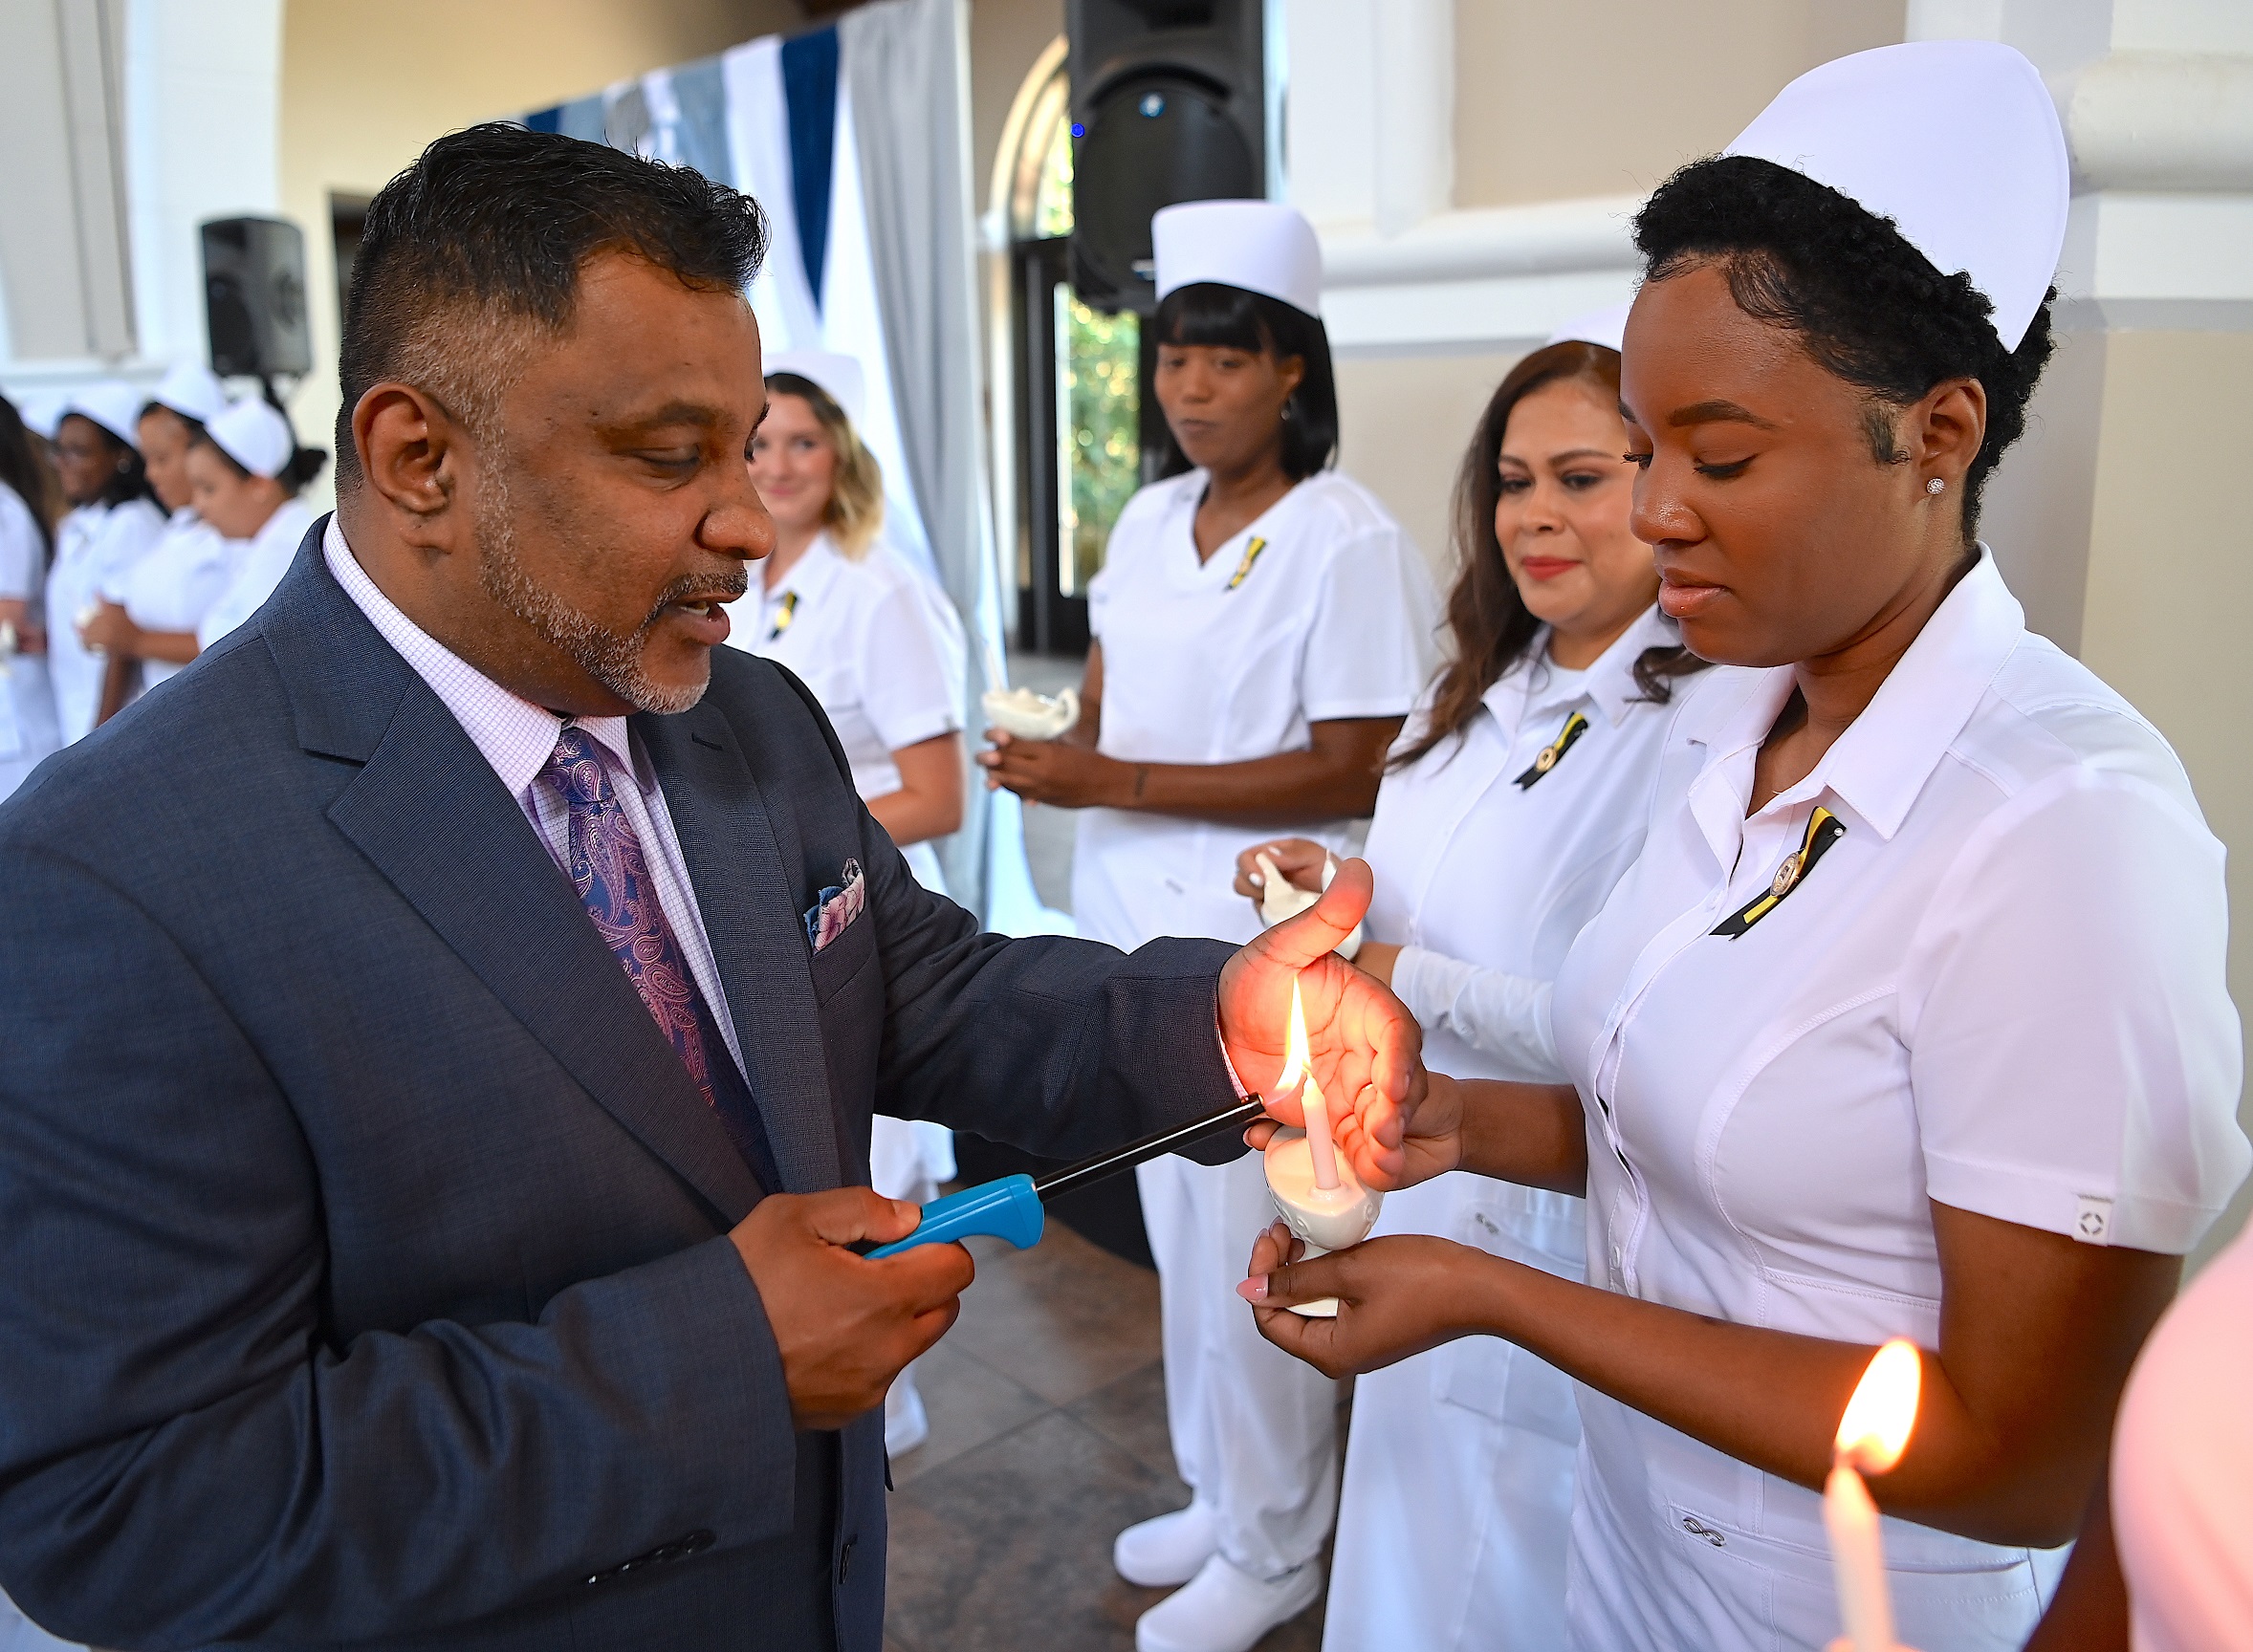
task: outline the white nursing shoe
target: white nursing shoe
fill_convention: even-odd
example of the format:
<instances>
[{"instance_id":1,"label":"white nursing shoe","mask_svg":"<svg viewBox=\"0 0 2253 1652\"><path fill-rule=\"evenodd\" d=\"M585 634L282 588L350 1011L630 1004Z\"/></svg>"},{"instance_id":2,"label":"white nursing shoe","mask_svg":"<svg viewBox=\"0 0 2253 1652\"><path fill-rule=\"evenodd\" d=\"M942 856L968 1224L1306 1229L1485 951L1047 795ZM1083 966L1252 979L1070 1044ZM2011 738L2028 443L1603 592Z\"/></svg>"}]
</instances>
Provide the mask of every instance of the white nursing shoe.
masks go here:
<instances>
[{"instance_id":1,"label":"white nursing shoe","mask_svg":"<svg viewBox=\"0 0 2253 1652\"><path fill-rule=\"evenodd\" d=\"M1313 1603L1321 1590L1320 1567L1311 1561L1276 1579L1264 1581L1242 1573L1215 1554L1187 1585L1145 1613L1136 1624L1136 1652L1248 1652L1270 1630L1295 1617Z\"/></svg>"},{"instance_id":2,"label":"white nursing shoe","mask_svg":"<svg viewBox=\"0 0 2253 1652\"><path fill-rule=\"evenodd\" d=\"M1210 1507L1194 1500L1188 1508L1135 1524L1122 1532L1114 1542L1114 1565L1121 1576L1142 1587L1169 1587L1188 1583L1218 1550L1217 1526Z\"/></svg>"}]
</instances>

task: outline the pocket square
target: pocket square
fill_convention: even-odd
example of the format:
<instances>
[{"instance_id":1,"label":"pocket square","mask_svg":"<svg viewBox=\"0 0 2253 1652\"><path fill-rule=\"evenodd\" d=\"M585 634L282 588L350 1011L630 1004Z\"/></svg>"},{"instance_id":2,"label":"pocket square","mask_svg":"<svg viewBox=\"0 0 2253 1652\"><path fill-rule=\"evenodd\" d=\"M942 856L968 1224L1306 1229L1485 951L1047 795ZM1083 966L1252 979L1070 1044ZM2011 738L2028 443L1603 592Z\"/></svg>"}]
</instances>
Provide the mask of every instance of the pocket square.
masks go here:
<instances>
[{"instance_id":1,"label":"pocket square","mask_svg":"<svg viewBox=\"0 0 2253 1652\"><path fill-rule=\"evenodd\" d=\"M865 903L865 883L862 868L857 860L847 859L841 870L842 885L825 887L820 891L814 905L803 914L803 922L812 949L817 953L827 947L862 912Z\"/></svg>"}]
</instances>

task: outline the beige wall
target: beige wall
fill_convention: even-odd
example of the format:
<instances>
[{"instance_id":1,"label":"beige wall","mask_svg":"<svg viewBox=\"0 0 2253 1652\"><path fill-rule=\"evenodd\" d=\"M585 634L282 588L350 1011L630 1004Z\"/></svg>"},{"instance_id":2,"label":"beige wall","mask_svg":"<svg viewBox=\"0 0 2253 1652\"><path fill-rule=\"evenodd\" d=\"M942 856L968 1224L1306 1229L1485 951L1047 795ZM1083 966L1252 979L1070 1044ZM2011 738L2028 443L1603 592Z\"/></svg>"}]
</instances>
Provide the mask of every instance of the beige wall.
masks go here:
<instances>
[{"instance_id":1,"label":"beige wall","mask_svg":"<svg viewBox=\"0 0 2253 1652\"><path fill-rule=\"evenodd\" d=\"M436 136L479 120L544 107L647 70L696 58L761 34L802 27L803 17L792 0L289 0L284 16L280 132L282 210L306 229L316 370L292 401L301 438L327 447L337 410L336 358L339 329L329 200L333 193L371 195Z\"/></svg>"},{"instance_id":2,"label":"beige wall","mask_svg":"<svg viewBox=\"0 0 2253 1652\"><path fill-rule=\"evenodd\" d=\"M1692 6L1673 0L1619 0L1599 9L1520 0L1458 0L1456 7L1455 206L1476 206L1648 190L1682 163L1717 150L1790 79L1820 61L1904 38L1905 0L1710 0Z\"/></svg>"},{"instance_id":3,"label":"beige wall","mask_svg":"<svg viewBox=\"0 0 2253 1652\"><path fill-rule=\"evenodd\" d=\"M2253 532L2243 511L2243 481L2227 457L2253 446L2253 408L2243 393L2253 379L2253 334L2122 331L2106 340L2102 407L2082 631L2082 658L2161 728L2184 760L2208 821L2230 850L2231 990L2242 1011L2253 1002L2253 670L2248 670L2244 618L2253 612ZM2250 1185L2202 1253L2210 1253L2253 1207ZM2253 1129L2253 1108L2240 1112Z\"/></svg>"},{"instance_id":4,"label":"beige wall","mask_svg":"<svg viewBox=\"0 0 2253 1652\"><path fill-rule=\"evenodd\" d=\"M976 210L984 211L995 153L1010 108L1034 62L1064 28L1064 0L970 0L970 33L972 112L972 189Z\"/></svg>"},{"instance_id":5,"label":"beige wall","mask_svg":"<svg viewBox=\"0 0 2253 1652\"><path fill-rule=\"evenodd\" d=\"M1477 418L1516 358L1515 354L1483 354L1338 360L1336 365L1342 426L1340 467L1378 495L1423 553L1443 591L1452 576L1449 507L1456 471Z\"/></svg>"}]
</instances>

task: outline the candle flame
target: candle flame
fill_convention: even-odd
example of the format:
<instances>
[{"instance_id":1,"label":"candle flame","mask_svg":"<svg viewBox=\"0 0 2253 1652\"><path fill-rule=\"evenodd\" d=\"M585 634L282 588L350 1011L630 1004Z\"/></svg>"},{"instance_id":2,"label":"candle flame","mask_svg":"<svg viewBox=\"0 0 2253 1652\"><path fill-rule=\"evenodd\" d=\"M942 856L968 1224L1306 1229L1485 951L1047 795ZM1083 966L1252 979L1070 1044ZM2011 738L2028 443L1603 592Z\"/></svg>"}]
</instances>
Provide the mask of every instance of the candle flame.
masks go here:
<instances>
[{"instance_id":1,"label":"candle flame","mask_svg":"<svg viewBox=\"0 0 2253 1652\"><path fill-rule=\"evenodd\" d=\"M1309 1049L1302 1000L1299 981L1294 978L1287 1032L1285 1064L1277 1081L1278 1090L1286 1092L1298 1084L1309 1071Z\"/></svg>"},{"instance_id":2,"label":"candle flame","mask_svg":"<svg viewBox=\"0 0 2253 1652\"><path fill-rule=\"evenodd\" d=\"M1837 1460L1865 1473L1882 1474L1892 1469L1907 1446L1917 1410L1921 1380L1921 1357L1914 1342L1896 1337L1884 1344L1870 1361L1845 1409L1836 1438Z\"/></svg>"}]
</instances>

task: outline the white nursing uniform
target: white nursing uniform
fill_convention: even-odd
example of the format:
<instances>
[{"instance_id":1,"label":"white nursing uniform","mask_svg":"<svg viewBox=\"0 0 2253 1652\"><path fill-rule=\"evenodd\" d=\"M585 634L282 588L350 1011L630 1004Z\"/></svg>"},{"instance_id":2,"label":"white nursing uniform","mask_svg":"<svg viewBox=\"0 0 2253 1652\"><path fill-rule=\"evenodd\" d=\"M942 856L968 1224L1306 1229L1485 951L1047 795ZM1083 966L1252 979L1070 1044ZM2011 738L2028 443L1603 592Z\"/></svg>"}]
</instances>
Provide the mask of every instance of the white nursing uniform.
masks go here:
<instances>
[{"instance_id":1,"label":"white nursing uniform","mask_svg":"<svg viewBox=\"0 0 2253 1652\"><path fill-rule=\"evenodd\" d=\"M48 664L62 742L67 745L86 736L97 724L107 669L107 655L85 648L77 634L77 620L91 609L98 609L102 592L118 583L157 546L165 522L155 504L138 498L119 506L88 505L72 510L58 528L54 564L47 577L45 605L48 618Z\"/></svg>"},{"instance_id":2,"label":"white nursing uniform","mask_svg":"<svg viewBox=\"0 0 2253 1652\"><path fill-rule=\"evenodd\" d=\"M1118 759L1216 766L1307 748L1315 721L1406 716L1435 663L1436 602L1421 555L1368 491L1334 470L1316 473L1200 563L1192 531L1207 474L1194 470L1141 489L1123 510L1089 594L1091 628L1103 650L1100 750ZM1330 1525L1335 1494L1334 1384L1263 1340L1236 1293L1255 1234L1273 1212L1257 1155L1215 1168L1172 1156L1137 1169L1145 1217L1161 1277L1168 1409L1179 1472L1216 1517L1221 1556L1254 1578L1273 1578L1314 1558ZM1260 835L1248 827L1092 808L1079 819L1072 896L1080 934L1129 949L1165 934L1248 941L1259 927L1252 904L1233 892L1236 854ZM1333 819L1276 829L1343 847L1351 823Z\"/></svg>"},{"instance_id":3,"label":"white nursing uniform","mask_svg":"<svg viewBox=\"0 0 2253 1652\"><path fill-rule=\"evenodd\" d=\"M805 683L830 719L850 768L855 790L865 800L898 792L903 782L892 752L962 729L965 679L958 629L951 641L934 612L942 599L897 554L879 543L858 559L846 557L824 532L782 578L762 593L755 564L751 593L729 607L732 644L781 663ZM870 1141L871 1185L881 1194L927 1203L954 1172L952 1133L941 1124L876 1117ZM928 841L904 846L902 853L919 882L943 895L945 887L934 847Z\"/></svg>"},{"instance_id":4,"label":"white nursing uniform","mask_svg":"<svg viewBox=\"0 0 2253 1652\"><path fill-rule=\"evenodd\" d=\"M2089 671L2024 628L2023 612L1983 551L1858 718L1805 779L1747 816L1758 750L1794 687L1791 669L1715 671L1689 692L1662 760L1656 809L1644 854L1573 947L1553 1000L1559 1052L1587 1108L1590 1279L1618 1293L1736 1322L1870 1345L1896 1335L1937 1347L1942 1288L1928 1200L2091 1243L2182 1253L2219 1214L2253 1156L2234 1119L2242 1067L2239 1020L2224 989L2226 907L2221 848L2205 826L2182 767L2160 734ZM1818 1493L1758 1470L1582 1386L1583 1447L1566 1601L1575 1645L1586 1648L1822 1648L1840 1627ZM1922 1648L2016 1649L2038 1619L2065 1554L1989 1544L1888 1517L1883 1540L1901 1642ZM1783 862L1812 841L1819 855L1792 882Z\"/></svg>"},{"instance_id":5,"label":"white nursing uniform","mask_svg":"<svg viewBox=\"0 0 2253 1652\"><path fill-rule=\"evenodd\" d=\"M250 540L229 542L226 549L233 568L223 591L210 604L195 627L200 648L207 650L252 617L273 594L287 572L316 518L312 511L301 499L285 499Z\"/></svg>"},{"instance_id":6,"label":"white nursing uniform","mask_svg":"<svg viewBox=\"0 0 2253 1652\"><path fill-rule=\"evenodd\" d=\"M232 577L241 545L229 542L187 507L174 511L156 547L104 591L105 598L121 605L134 624L146 631L194 634L205 616L225 593ZM144 689L171 677L185 666L169 662L148 659L142 662L142 682Z\"/></svg>"},{"instance_id":7,"label":"white nursing uniform","mask_svg":"<svg viewBox=\"0 0 2253 1652\"><path fill-rule=\"evenodd\" d=\"M59 739L45 656L15 653L0 659L0 800L5 800L39 762L58 748ZM0 482L0 599L27 604L27 630L42 624L42 593L46 542L31 507L9 486Z\"/></svg>"},{"instance_id":8,"label":"white nursing uniform","mask_svg":"<svg viewBox=\"0 0 2253 1652\"><path fill-rule=\"evenodd\" d=\"M1377 877L1367 933L1401 946L1392 987L1424 1029L1427 1065L1458 1077L1564 1082L1550 1032L1550 987L1575 938L1641 851L1672 705L1646 697L1633 673L1645 650L1676 647L1679 634L1652 608L1585 670L1560 670L1545 659L1550 634L1539 632L1523 660L1491 685L1462 731L1384 779L1365 853ZM1324 1652L1496 1648L1547 1652L1564 1644L1566 1542L1580 1429L1569 1378L1500 1338L1466 1337L1358 1378L1329 1585ZM1572 1196L1454 1173L1387 1197L1376 1233L1433 1233L1578 1281L1585 1278L1585 1202ZM1399 748L1420 738L1429 694Z\"/></svg>"}]
</instances>

